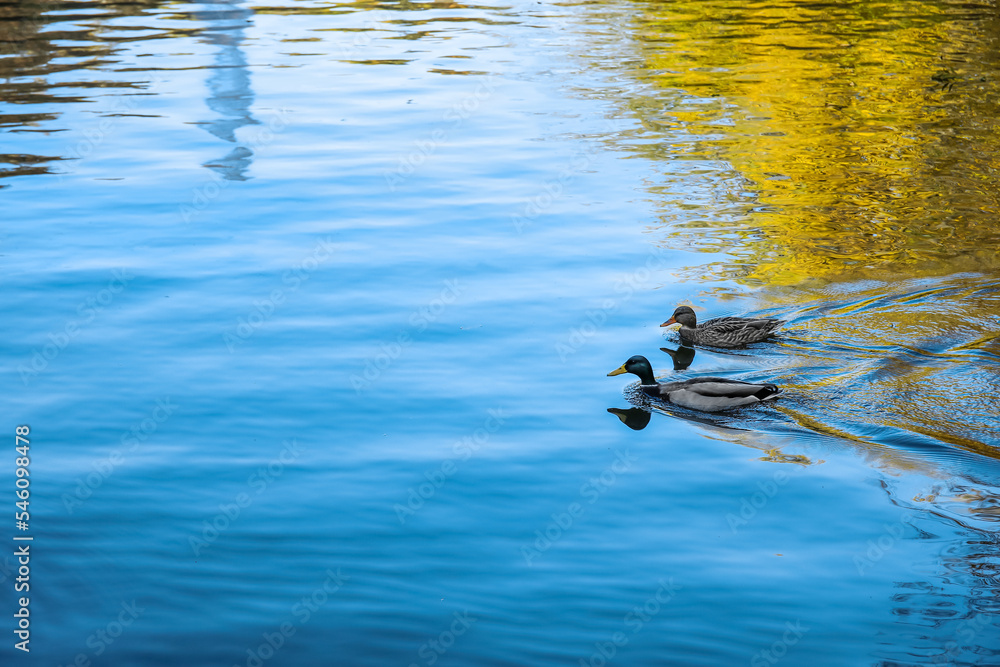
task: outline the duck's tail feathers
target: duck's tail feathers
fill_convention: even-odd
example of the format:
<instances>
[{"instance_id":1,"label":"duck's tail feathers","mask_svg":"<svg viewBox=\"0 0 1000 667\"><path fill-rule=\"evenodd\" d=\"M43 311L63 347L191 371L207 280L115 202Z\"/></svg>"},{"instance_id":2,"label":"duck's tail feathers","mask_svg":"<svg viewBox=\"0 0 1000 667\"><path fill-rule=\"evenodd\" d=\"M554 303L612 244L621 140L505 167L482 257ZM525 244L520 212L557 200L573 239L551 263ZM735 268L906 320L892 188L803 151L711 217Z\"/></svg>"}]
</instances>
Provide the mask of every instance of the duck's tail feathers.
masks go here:
<instances>
[{"instance_id":1,"label":"duck's tail feathers","mask_svg":"<svg viewBox=\"0 0 1000 667\"><path fill-rule=\"evenodd\" d=\"M764 384L761 389L753 395L761 402L776 399L781 392L781 389L772 384Z\"/></svg>"}]
</instances>

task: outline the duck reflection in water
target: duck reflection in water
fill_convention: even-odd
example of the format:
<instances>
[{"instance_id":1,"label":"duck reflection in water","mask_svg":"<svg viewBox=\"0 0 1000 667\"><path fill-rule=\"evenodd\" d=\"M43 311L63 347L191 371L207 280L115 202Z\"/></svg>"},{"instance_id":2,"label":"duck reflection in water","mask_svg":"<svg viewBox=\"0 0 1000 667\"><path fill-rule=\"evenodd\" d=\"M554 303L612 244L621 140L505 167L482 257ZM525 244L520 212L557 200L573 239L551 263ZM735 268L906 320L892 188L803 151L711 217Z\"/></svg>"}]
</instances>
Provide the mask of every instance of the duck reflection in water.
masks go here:
<instances>
[{"instance_id":1,"label":"duck reflection in water","mask_svg":"<svg viewBox=\"0 0 1000 667\"><path fill-rule=\"evenodd\" d=\"M676 371L685 370L690 366L694 359L696 352L694 348L689 346L684 345L675 350L670 348L665 347L659 348L665 353L670 356L673 362L673 369Z\"/></svg>"},{"instance_id":2,"label":"duck reflection in water","mask_svg":"<svg viewBox=\"0 0 1000 667\"><path fill-rule=\"evenodd\" d=\"M617 416L623 424L636 431L644 429L650 421L652 415L649 411L639 408L620 409L618 408L608 408L607 411Z\"/></svg>"}]
</instances>

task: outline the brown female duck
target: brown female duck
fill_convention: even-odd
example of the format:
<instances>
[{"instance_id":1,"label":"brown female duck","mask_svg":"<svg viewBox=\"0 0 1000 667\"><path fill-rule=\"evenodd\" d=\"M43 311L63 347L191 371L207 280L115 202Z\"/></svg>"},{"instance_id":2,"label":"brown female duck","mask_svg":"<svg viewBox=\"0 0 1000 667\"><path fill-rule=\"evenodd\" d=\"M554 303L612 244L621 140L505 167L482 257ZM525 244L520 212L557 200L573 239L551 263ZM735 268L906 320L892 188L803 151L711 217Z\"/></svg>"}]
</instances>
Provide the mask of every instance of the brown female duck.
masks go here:
<instances>
[{"instance_id":1,"label":"brown female duck","mask_svg":"<svg viewBox=\"0 0 1000 667\"><path fill-rule=\"evenodd\" d=\"M770 318L757 319L734 317L724 317L711 319L699 325L694 310L687 306L679 306L669 321L662 323L661 327L677 324L681 325L679 332L681 340L686 344L696 344L727 348L734 348L766 340L784 321Z\"/></svg>"}]
</instances>

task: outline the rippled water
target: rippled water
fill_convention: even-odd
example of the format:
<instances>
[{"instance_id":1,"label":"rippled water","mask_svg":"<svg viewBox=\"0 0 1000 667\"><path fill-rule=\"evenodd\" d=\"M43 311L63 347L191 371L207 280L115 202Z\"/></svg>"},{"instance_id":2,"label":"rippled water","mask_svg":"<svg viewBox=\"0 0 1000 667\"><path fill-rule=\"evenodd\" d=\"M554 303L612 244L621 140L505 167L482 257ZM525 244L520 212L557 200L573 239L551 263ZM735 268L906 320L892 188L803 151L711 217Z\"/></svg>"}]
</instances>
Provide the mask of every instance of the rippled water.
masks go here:
<instances>
[{"instance_id":1,"label":"rippled water","mask_svg":"<svg viewBox=\"0 0 1000 667\"><path fill-rule=\"evenodd\" d=\"M0 643L3 664L214 665L653 664L986 665L999 663L1000 297L997 275L997 53L1000 13L994 3L716 2L473 5L454 3L0 3L0 256L4 269L4 423L31 425L31 654ZM781 400L755 409L705 415L643 401L628 382L604 376L634 353L648 356L662 378L714 374L781 384ZM675 333L657 327L682 302L706 316L750 313L788 320L777 339L742 350L681 350ZM5 614L16 610L13 547L0 560ZM1 497L15 502L12 473Z\"/></svg>"}]
</instances>

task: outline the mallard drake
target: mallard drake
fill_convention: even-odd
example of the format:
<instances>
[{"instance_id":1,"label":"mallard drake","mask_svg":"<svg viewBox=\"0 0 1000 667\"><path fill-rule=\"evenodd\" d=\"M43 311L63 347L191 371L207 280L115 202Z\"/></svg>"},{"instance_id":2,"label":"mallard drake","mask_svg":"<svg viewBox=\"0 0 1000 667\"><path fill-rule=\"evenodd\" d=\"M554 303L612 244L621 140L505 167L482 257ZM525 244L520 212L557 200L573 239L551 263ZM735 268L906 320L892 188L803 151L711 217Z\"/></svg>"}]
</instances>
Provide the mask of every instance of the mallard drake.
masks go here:
<instances>
[{"instance_id":1,"label":"mallard drake","mask_svg":"<svg viewBox=\"0 0 1000 667\"><path fill-rule=\"evenodd\" d=\"M758 319L735 317L725 317L710 319L698 326L694 310L687 306L679 306L668 321L659 326L664 327L674 324L680 324L679 334L682 342L686 344L698 344L724 348L734 348L764 340L773 334L775 329L784 323L781 319L763 318Z\"/></svg>"},{"instance_id":2,"label":"mallard drake","mask_svg":"<svg viewBox=\"0 0 1000 667\"><path fill-rule=\"evenodd\" d=\"M631 373L640 377L640 389L646 394L687 408L709 412L714 412L758 403L775 399L781 392L780 388L771 383L757 384L716 377L702 377L681 381L662 383L656 381L649 361L643 356L637 355L630 358L620 367L610 372L607 376L614 376L625 373Z\"/></svg>"}]
</instances>

